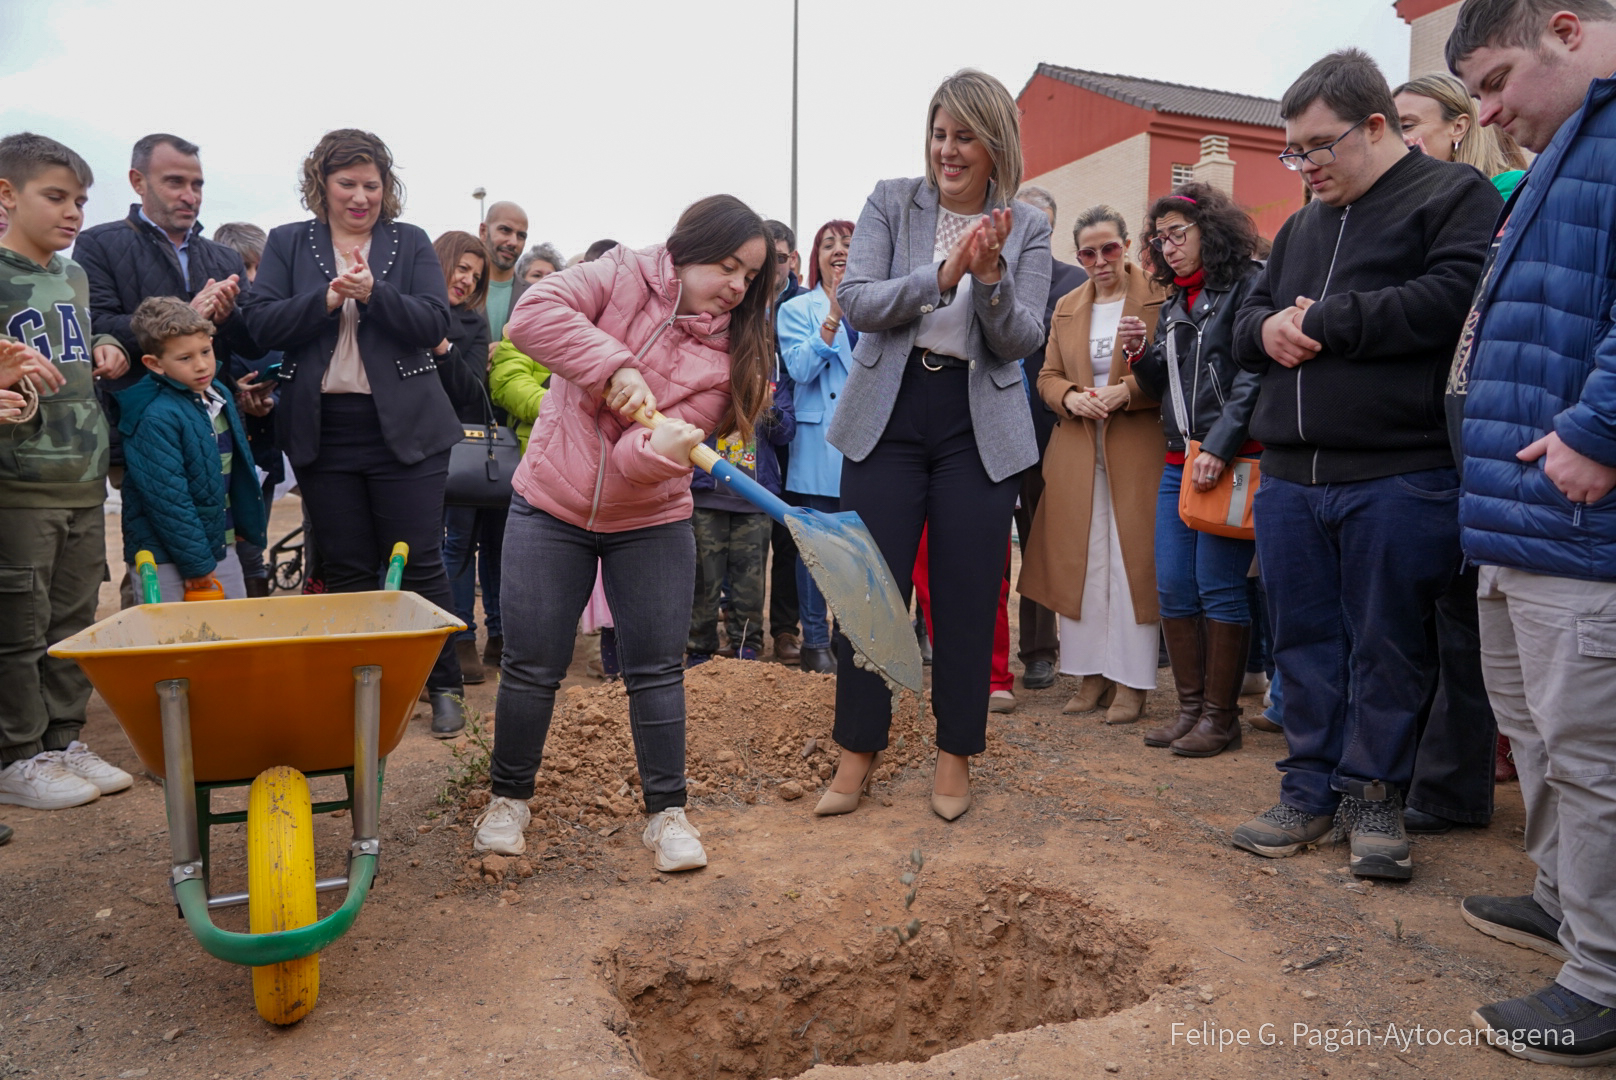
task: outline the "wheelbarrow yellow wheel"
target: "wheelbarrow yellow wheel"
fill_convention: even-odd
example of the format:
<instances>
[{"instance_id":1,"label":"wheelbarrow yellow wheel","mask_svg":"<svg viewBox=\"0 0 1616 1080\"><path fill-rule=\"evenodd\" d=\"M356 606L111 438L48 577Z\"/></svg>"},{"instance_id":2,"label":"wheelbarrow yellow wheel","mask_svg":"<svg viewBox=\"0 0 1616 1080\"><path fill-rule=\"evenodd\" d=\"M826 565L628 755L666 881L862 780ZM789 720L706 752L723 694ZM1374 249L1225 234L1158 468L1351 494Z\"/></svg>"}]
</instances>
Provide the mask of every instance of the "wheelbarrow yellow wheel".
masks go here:
<instances>
[{"instance_id":1,"label":"wheelbarrow yellow wheel","mask_svg":"<svg viewBox=\"0 0 1616 1080\"><path fill-rule=\"evenodd\" d=\"M262 933L295 929L315 922L318 918L311 801L308 783L301 771L287 767L275 767L260 773L251 786L247 821L249 918L251 932ZM319 954L253 969L254 1000L259 1013L267 1022L287 1026L303 1018L316 1004L319 986Z\"/></svg>"}]
</instances>

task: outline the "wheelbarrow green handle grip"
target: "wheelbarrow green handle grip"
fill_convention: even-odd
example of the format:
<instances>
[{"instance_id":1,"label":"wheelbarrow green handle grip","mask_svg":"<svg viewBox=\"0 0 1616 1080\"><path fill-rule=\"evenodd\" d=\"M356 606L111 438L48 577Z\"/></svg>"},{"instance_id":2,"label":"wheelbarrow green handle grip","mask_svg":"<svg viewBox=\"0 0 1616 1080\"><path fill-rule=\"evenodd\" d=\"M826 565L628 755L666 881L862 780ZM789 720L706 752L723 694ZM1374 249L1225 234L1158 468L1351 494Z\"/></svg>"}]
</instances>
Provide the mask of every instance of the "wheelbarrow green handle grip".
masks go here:
<instances>
[{"instance_id":1,"label":"wheelbarrow green handle grip","mask_svg":"<svg viewBox=\"0 0 1616 1080\"><path fill-rule=\"evenodd\" d=\"M142 603L154 604L162 601L154 557L150 551L142 550L137 552L135 559L135 567L141 583Z\"/></svg>"},{"instance_id":2,"label":"wheelbarrow green handle grip","mask_svg":"<svg viewBox=\"0 0 1616 1080\"><path fill-rule=\"evenodd\" d=\"M734 466L706 444L699 444L690 452L690 464L708 473L731 491L762 509L773 519L784 524L791 507ZM648 410L643 407L632 416L641 425L654 430L668 421L668 417L656 410Z\"/></svg>"},{"instance_id":3,"label":"wheelbarrow green handle grip","mask_svg":"<svg viewBox=\"0 0 1616 1080\"><path fill-rule=\"evenodd\" d=\"M178 882L174 887L176 897L189 929L205 951L216 958L235 964L255 967L287 962L317 953L333 943L351 928L363 904L374 876L377 857L373 855L358 855L351 860L346 898L340 908L326 917L306 926L290 930L264 933L241 933L222 930L213 924L208 908L206 884L201 879Z\"/></svg>"},{"instance_id":4,"label":"wheelbarrow green handle grip","mask_svg":"<svg viewBox=\"0 0 1616 1080\"><path fill-rule=\"evenodd\" d=\"M407 543L400 541L395 544L393 549L385 579L384 589L388 591L397 591L401 589L402 577L409 550Z\"/></svg>"}]
</instances>

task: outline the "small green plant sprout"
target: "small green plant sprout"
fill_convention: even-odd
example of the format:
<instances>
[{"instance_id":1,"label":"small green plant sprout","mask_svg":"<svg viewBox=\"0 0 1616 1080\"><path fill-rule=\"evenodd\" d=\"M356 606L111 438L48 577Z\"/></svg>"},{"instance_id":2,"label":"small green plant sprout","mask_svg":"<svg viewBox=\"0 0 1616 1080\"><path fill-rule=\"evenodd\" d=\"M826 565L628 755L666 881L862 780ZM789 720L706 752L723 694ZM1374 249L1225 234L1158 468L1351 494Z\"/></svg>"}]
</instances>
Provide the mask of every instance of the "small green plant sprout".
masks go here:
<instances>
[{"instance_id":1,"label":"small green plant sprout","mask_svg":"<svg viewBox=\"0 0 1616 1080\"><path fill-rule=\"evenodd\" d=\"M909 856L909 869L900 875L899 882L906 890L903 900L905 911L911 909L916 900L918 875L924 866L925 858L921 849L915 848ZM919 934L922 924L918 918L912 918L906 925L881 926L879 930L894 932L900 945L906 944Z\"/></svg>"},{"instance_id":2,"label":"small green plant sprout","mask_svg":"<svg viewBox=\"0 0 1616 1080\"><path fill-rule=\"evenodd\" d=\"M1404 926L1402 918L1396 918L1394 921L1395 939L1399 941L1403 939Z\"/></svg>"},{"instance_id":3,"label":"small green plant sprout","mask_svg":"<svg viewBox=\"0 0 1616 1080\"><path fill-rule=\"evenodd\" d=\"M466 719L463 738L451 748L451 760L444 787L439 792L437 800L440 805L448 805L457 801L467 790L488 783L493 744L492 735L480 711L471 708L462 700L460 704Z\"/></svg>"}]
</instances>

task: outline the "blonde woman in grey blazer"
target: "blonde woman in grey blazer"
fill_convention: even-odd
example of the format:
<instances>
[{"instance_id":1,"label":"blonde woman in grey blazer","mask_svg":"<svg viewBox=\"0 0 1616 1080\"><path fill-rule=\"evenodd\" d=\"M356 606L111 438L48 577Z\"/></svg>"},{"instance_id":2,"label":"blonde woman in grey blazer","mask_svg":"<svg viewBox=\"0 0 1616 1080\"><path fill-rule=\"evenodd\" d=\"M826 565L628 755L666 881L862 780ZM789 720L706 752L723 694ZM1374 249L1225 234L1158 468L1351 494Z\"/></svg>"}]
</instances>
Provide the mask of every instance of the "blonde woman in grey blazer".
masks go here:
<instances>
[{"instance_id":1,"label":"blonde woman in grey blazer","mask_svg":"<svg viewBox=\"0 0 1616 1080\"><path fill-rule=\"evenodd\" d=\"M853 366L827 437L844 455L840 507L862 515L899 584L909 588L922 529L928 525L934 639L933 698L939 748L931 806L950 821L970 808L968 758L984 749L996 611L1020 473L1039 459L1019 361L1042 343L1051 267L1049 220L1042 212L1014 200L1022 170L1016 103L998 79L967 68L943 81L928 107L926 176L878 182L858 221L838 299L847 321L860 332ZM836 776L815 812L832 815L855 810L888 740L892 697L880 678L855 666L851 645L838 636L836 740L843 750Z\"/></svg>"}]
</instances>

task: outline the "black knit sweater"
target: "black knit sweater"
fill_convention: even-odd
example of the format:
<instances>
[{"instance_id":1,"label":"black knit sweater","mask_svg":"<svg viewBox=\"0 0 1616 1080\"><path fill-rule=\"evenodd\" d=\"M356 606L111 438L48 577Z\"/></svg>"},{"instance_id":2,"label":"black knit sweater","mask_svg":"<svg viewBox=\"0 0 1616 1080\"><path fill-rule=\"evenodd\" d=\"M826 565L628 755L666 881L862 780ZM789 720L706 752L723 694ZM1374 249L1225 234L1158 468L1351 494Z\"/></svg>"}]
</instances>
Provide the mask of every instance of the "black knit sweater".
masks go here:
<instances>
[{"instance_id":1,"label":"black knit sweater","mask_svg":"<svg viewBox=\"0 0 1616 1080\"><path fill-rule=\"evenodd\" d=\"M1453 465L1441 404L1446 376L1503 202L1492 184L1470 165L1442 162L1411 150L1351 206L1337 208L1315 201L1295 214L1281 227L1268 263L1236 319L1235 353L1238 364L1263 376L1249 434L1265 446L1262 465L1265 475L1307 484L1357 481ZM1301 329L1323 346L1318 355L1291 369L1272 361L1262 349L1261 331L1264 320L1305 296L1317 301L1305 314Z\"/></svg>"}]
</instances>

